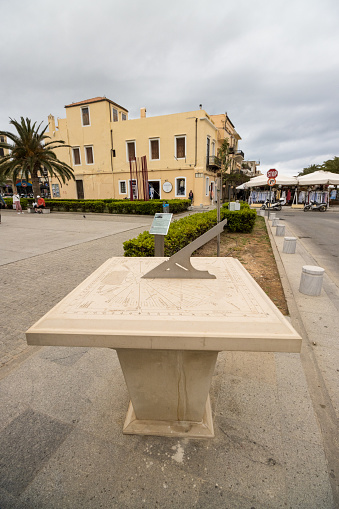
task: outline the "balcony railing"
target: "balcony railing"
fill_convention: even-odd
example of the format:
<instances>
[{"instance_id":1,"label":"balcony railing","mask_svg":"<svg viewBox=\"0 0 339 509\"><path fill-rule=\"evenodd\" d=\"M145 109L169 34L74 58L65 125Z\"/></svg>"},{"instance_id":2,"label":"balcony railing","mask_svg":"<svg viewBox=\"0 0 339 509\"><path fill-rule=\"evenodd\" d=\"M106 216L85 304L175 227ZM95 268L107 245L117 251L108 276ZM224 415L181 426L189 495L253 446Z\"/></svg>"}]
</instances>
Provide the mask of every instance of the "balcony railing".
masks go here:
<instances>
[{"instance_id":1,"label":"balcony railing","mask_svg":"<svg viewBox=\"0 0 339 509\"><path fill-rule=\"evenodd\" d=\"M241 150L236 150L235 152L235 156L239 158L242 157L240 158L244 159L244 152Z\"/></svg>"},{"instance_id":2,"label":"balcony railing","mask_svg":"<svg viewBox=\"0 0 339 509\"><path fill-rule=\"evenodd\" d=\"M221 167L221 163L218 157L216 156L209 156L207 159L207 167L211 169L220 169Z\"/></svg>"}]
</instances>

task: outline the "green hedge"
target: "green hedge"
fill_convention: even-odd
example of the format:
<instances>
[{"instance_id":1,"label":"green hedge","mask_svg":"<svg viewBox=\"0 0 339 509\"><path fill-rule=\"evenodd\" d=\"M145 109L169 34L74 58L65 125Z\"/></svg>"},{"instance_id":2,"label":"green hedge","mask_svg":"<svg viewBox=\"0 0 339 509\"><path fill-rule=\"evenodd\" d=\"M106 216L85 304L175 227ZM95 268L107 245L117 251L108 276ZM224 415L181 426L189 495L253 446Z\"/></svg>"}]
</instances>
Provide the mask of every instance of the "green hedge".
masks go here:
<instances>
[{"instance_id":1,"label":"green hedge","mask_svg":"<svg viewBox=\"0 0 339 509\"><path fill-rule=\"evenodd\" d=\"M100 213L107 212L114 214L129 214L152 215L158 212L163 212L163 204L168 202L171 213L178 213L186 211L190 205L190 201L181 199L164 201L164 200L135 201L110 199L100 200L83 200L45 199L46 207L53 211L90 212ZM27 205L31 206L34 200L31 198L21 198L22 208L27 208ZM8 206L12 207L12 198L6 198L5 200Z\"/></svg>"},{"instance_id":2,"label":"green hedge","mask_svg":"<svg viewBox=\"0 0 339 509\"><path fill-rule=\"evenodd\" d=\"M25 198L21 198L20 201L22 209L25 210L27 209L27 205L29 204L29 199ZM6 202L7 207L11 209L13 206L13 199L11 198L6 197L5 199L4 197L5 204Z\"/></svg>"},{"instance_id":3,"label":"green hedge","mask_svg":"<svg viewBox=\"0 0 339 509\"><path fill-rule=\"evenodd\" d=\"M217 212L215 210L205 213L199 213L183 218L172 223L169 228L168 234L165 236L164 249L165 256L171 256L217 224ZM247 233L252 231L256 218L256 211L252 210L246 205L239 211L230 211L224 206L221 210L221 219L227 218L227 224L226 229L233 232L243 232ZM124 256L133 257L139 256L150 257L154 256L154 236L145 231L134 239L124 242Z\"/></svg>"}]
</instances>

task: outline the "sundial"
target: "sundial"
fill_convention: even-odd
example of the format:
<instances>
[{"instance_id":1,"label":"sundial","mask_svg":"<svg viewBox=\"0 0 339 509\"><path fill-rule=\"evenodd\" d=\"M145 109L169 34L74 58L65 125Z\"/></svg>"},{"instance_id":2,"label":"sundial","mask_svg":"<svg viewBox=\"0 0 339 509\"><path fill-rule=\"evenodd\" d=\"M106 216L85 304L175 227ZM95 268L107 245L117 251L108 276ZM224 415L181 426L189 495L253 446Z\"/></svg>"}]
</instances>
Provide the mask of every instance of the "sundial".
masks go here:
<instances>
[{"instance_id":1,"label":"sundial","mask_svg":"<svg viewBox=\"0 0 339 509\"><path fill-rule=\"evenodd\" d=\"M191 265L190 258L193 252L214 238L214 237L222 232L227 223L227 219L225 219L189 244L173 255L167 260L162 262L156 267L141 277L151 279L157 278L166 279L172 278L179 279L183 278L188 279L215 279L216 276L205 270L198 270Z\"/></svg>"},{"instance_id":2,"label":"sundial","mask_svg":"<svg viewBox=\"0 0 339 509\"><path fill-rule=\"evenodd\" d=\"M218 353L222 351L281 352L300 352L301 338L237 259L216 257L195 257L191 260L189 255L224 226L225 222L218 224L218 229L205 234L171 258L117 257L109 259L26 332L27 344L40 346L95 347L115 349L127 384L130 400L123 430L125 434L156 435L195 438L214 436L212 413L208 394Z\"/></svg>"}]
</instances>

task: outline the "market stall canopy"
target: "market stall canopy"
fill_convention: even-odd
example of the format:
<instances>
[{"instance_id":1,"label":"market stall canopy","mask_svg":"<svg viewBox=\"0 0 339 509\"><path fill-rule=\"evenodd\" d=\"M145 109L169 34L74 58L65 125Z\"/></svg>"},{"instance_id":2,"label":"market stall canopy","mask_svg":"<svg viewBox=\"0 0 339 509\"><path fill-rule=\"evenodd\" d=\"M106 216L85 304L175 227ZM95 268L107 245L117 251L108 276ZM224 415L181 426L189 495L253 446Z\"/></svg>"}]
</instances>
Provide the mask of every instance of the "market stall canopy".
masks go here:
<instances>
[{"instance_id":1,"label":"market stall canopy","mask_svg":"<svg viewBox=\"0 0 339 509\"><path fill-rule=\"evenodd\" d=\"M254 177L244 184L245 188L254 187L266 186L268 180L267 176L263 175L259 175L261 176ZM276 184L279 185L297 185L298 183L297 178L290 176L282 175L278 175L276 178Z\"/></svg>"},{"instance_id":2,"label":"market stall canopy","mask_svg":"<svg viewBox=\"0 0 339 509\"><path fill-rule=\"evenodd\" d=\"M304 175L297 178L299 185L315 185L320 184L327 185L331 184L335 185L339 185L339 174L334 173L321 170L315 172Z\"/></svg>"}]
</instances>

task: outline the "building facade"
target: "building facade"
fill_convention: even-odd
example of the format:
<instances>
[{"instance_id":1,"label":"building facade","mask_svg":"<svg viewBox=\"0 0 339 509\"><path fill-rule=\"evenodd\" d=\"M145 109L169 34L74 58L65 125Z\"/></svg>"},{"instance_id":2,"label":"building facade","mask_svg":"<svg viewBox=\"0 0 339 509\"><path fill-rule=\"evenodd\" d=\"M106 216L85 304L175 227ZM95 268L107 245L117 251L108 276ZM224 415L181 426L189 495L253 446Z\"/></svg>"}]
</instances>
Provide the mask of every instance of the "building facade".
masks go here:
<instances>
[{"instance_id":1,"label":"building facade","mask_svg":"<svg viewBox=\"0 0 339 509\"><path fill-rule=\"evenodd\" d=\"M227 115L209 115L201 108L195 111L151 117L147 117L145 108L140 109L140 118L128 119L128 110L104 97L96 98L66 105L66 118L58 120L57 126L53 115L48 116L49 130L45 132L53 140L63 140L69 146L56 149L56 155L74 169L76 180L63 185L52 179L50 183L51 198L75 199L138 198L138 186L130 174L130 160L144 156L147 158L148 178L151 197L163 199L188 198L189 191L193 191L195 205L209 204L215 195L215 185L220 166L217 158L218 150L224 139L228 138L232 153L233 165L241 167L243 153L237 149L240 138Z\"/></svg>"}]
</instances>

